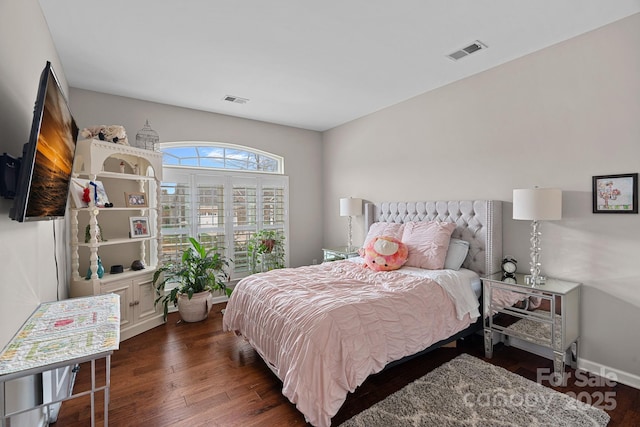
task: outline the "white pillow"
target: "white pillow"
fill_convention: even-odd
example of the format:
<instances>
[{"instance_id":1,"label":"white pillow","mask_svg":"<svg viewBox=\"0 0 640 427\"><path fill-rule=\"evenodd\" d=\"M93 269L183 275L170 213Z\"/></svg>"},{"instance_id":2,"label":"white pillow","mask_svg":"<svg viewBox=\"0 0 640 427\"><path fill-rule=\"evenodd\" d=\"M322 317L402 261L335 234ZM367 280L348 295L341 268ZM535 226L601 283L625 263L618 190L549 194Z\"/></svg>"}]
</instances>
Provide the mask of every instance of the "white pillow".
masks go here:
<instances>
[{"instance_id":1,"label":"white pillow","mask_svg":"<svg viewBox=\"0 0 640 427\"><path fill-rule=\"evenodd\" d=\"M451 238L450 240L448 249L445 260L444 269L459 270L467 256L469 249L469 242L463 240Z\"/></svg>"}]
</instances>

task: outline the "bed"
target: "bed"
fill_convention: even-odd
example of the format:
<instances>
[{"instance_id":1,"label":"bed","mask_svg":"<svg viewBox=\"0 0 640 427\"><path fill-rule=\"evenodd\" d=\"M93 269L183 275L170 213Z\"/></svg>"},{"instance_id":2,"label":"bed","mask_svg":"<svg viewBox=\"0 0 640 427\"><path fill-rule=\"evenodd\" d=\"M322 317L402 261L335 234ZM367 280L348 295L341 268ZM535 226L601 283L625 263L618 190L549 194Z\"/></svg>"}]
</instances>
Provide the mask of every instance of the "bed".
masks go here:
<instances>
[{"instance_id":1,"label":"bed","mask_svg":"<svg viewBox=\"0 0 640 427\"><path fill-rule=\"evenodd\" d=\"M225 330L234 332L248 341L283 383L282 392L315 427L328 427L349 393L355 390L370 375L381 371L385 367L475 332L481 327L479 294L470 290L472 282L479 283L479 276L499 271L502 252L501 201L472 200L468 201L406 202L388 202L365 205L365 225L369 231L386 227L397 228L394 224L445 222L455 223L449 238L468 242L468 252L459 270L427 270L407 266L395 271L376 272L364 267L359 258L296 268L276 270L249 276L236 285L225 310L223 325Z\"/></svg>"}]
</instances>

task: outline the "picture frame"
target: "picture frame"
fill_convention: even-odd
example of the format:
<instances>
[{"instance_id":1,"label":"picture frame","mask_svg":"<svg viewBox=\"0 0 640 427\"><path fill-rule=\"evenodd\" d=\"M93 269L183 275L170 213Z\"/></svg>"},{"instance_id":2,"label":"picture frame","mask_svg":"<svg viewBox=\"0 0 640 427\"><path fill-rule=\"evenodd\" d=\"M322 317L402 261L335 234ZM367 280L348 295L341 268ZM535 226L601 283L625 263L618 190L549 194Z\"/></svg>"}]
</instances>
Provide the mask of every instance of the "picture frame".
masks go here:
<instances>
[{"instance_id":1,"label":"picture frame","mask_svg":"<svg viewBox=\"0 0 640 427\"><path fill-rule=\"evenodd\" d=\"M137 208L148 207L148 203L147 198L145 193L141 192L125 192L125 203L126 207L132 207Z\"/></svg>"},{"instance_id":2,"label":"picture frame","mask_svg":"<svg viewBox=\"0 0 640 427\"><path fill-rule=\"evenodd\" d=\"M149 218L145 216L136 216L129 218L130 226L130 238L142 238L151 236L150 231L149 222Z\"/></svg>"},{"instance_id":3,"label":"picture frame","mask_svg":"<svg viewBox=\"0 0 640 427\"><path fill-rule=\"evenodd\" d=\"M638 214L638 173L630 173L626 174L592 176L592 199L593 213L623 213Z\"/></svg>"}]
</instances>

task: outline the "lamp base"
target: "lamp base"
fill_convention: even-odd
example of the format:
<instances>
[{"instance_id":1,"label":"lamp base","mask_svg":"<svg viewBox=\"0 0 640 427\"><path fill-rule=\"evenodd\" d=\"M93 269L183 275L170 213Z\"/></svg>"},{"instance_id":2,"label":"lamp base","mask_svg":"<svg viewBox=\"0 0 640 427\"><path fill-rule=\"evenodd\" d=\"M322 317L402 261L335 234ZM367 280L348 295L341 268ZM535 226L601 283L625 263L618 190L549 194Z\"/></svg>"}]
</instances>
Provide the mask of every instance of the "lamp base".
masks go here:
<instances>
[{"instance_id":1,"label":"lamp base","mask_svg":"<svg viewBox=\"0 0 640 427\"><path fill-rule=\"evenodd\" d=\"M544 285L546 281L546 276L538 275L539 276L535 277L532 275L525 275L524 277L525 281L525 284L534 286L539 285Z\"/></svg>"}]
</instances>

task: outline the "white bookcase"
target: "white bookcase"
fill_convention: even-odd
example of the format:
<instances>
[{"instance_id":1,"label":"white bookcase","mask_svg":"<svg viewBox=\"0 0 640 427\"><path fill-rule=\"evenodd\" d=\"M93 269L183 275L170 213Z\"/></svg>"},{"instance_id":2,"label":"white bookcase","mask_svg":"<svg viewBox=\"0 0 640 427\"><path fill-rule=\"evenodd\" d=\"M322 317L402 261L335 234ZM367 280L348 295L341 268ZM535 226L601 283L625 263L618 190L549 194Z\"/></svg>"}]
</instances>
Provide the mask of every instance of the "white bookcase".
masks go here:
<instances>
[{"instance_id":1,"label":"white bookcase","mask_svg":"<svg viewBox=\"0 0 640 427\"><path fill-rule=\"evenodd\" d=\"M71 199L70 220L71 264L72 274L70 290L71 297L116 293L120 295L121 327L121 341L131 337L163 323L161 307L154 307L156 293L152 280L160 255L160 218L157 206L160 194L160 182L162 178L162 153L98 140L80 140L77 145L73 177L103 184L111 207L96 206L92 200L87 207L75 204L76 197ZM148 236L140 237L131 236L130 217L146 217L148 221ZM144 193L147 206L131 206L126 203L125 194ZM135 271L129 268L134 260L142 261L146 268ZM98 277L98 256L105 270L102 278ZM123 272L111 274L111 266L123 265ZM98 239L99 229L103 240ZM70 191L77 191L73 184ZM85 239L88 226L89 238Z\"/></svg>"}]
</instances>

